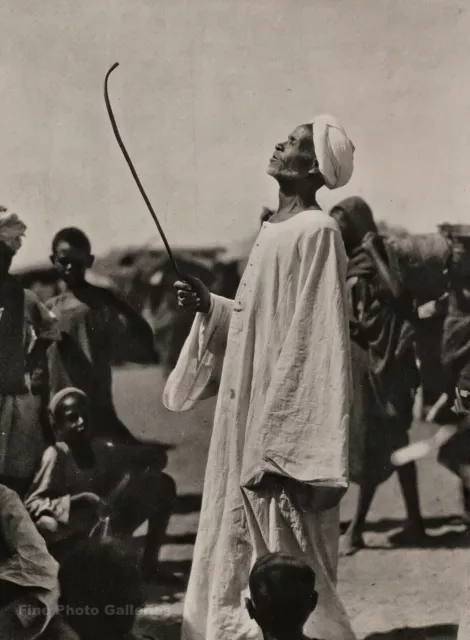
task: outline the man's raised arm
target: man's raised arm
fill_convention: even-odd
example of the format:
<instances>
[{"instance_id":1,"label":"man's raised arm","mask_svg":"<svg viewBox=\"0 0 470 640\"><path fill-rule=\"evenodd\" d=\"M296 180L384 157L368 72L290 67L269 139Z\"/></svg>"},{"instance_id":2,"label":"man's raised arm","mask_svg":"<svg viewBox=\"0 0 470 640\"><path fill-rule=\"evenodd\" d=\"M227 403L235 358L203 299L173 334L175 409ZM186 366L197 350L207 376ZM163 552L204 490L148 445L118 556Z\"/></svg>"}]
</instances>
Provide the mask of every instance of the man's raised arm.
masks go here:
<instances>
[{"instance_id":1,"label":"man's raised arm","mask_svg":"<svg viewBox=\"0 0 470 640\"><path fill-rule=\"evenodd\" d=\"M187 277L185 281L177 281L174 286L177 292L178 304L183 309L197 313L189 335L184 345L175 368L169 377L163 393L163 402L166 408L172 411L184 411L192 408L198 401L210 396L218 386L209 384L218 380L221 372L234 301L210 293L209 289L197 278Z\"/></svg>"}]
</instances>

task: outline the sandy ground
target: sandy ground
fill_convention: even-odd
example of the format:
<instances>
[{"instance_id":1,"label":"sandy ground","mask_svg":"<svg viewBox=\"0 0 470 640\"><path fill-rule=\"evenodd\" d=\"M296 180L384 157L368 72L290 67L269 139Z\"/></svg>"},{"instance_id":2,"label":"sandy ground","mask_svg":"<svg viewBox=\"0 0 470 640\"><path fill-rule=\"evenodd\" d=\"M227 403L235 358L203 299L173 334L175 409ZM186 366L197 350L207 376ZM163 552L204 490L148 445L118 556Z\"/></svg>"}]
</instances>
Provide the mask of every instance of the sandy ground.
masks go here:
<instances>
[{"instance_id":1,"label":"sandy ground","mask_svg":"<svg viewBox=\"0 0 470 640\"><path fill-rule=\"evenodd\" d=\"M404 516L403 506L396 479L392 478L380 488L373 505L366 534L367 548L353 557L341 560L339 572L339 588L359 639L378 640L420 640L430 638L448 639L455 638L456 628L466 595L463 590L469 558L468 541L456 516L459 512L458 482L431 457L420 464L419 474L422 505L428 531L434 538L428 548L410 549L393 549L387 538L401 527ZM197 528L198 513L214 405L212 400L204 401L196 410L182 414L169 414L161 405L162 376L157 368L128 368L115 372L116 403L121 416L135 434L145 438L173 444L168 470L176 480L180 497L177 510L170 523L168 543L162 551L162 557L169 568L185 576L189 570L194 539ZM140 616L139 627L150 630L153 637L163 640L179 639L179 624L184 593L149 585L147 605ZM350 518L356 490L352 487L342 503L342 522ZM421 424L413 428L413 437L421 437L429 432Z\"/></svg>"}]
</instances>

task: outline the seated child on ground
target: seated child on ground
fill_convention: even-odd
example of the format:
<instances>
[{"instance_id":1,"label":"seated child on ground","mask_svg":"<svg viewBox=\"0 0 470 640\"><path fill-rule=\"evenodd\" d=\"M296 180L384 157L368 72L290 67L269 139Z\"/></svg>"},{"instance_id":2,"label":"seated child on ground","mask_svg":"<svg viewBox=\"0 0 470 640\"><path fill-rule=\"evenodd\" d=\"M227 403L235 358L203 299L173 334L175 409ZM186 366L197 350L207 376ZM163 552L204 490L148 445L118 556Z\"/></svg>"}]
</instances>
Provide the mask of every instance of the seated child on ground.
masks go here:
<instances>
[{"instance_id":1,"label":"seated child on ground","mask_svg":"<svg viewBox=\"0 0 470 640\"><path fill-rule=\"evenodd\" d=\"M89 536L93 529L105 515L109 518L110 535L123 539L130 539L137 528L148 519L149 523L142 561L142 568L148 578L155 574L161 577L157 562L158 555L174 505L176 495L175 482L162 471L161 452L158 466L144 443L142 447L116 444L108 439L88 439L88 398L80 389L66 388L55 395L50 404L50 421L57 441L44 452L40 466L25 499L25 504L33 520L43 535L52 553L59 559L72 543ZM120 493L112 498L112 504L108 502L118 486L122 487Z\"/></svg>"},{"instance_id":2,"label":"seated child on ground","mask_svg":"<svg viewBox=\"0 0 470 640\"><path fill-rule=\"evenodd\" d=\"M249 582L251 598L246 600L247 609L251 618L255 620L261 629L265 640L287 639L292 640L307 640L303 633L304 626L308 618L316 607L318 596L315 590L315 572L303 561L282 553L270 553L257 560L251 572Z\"/></svg>"}]
</instances>

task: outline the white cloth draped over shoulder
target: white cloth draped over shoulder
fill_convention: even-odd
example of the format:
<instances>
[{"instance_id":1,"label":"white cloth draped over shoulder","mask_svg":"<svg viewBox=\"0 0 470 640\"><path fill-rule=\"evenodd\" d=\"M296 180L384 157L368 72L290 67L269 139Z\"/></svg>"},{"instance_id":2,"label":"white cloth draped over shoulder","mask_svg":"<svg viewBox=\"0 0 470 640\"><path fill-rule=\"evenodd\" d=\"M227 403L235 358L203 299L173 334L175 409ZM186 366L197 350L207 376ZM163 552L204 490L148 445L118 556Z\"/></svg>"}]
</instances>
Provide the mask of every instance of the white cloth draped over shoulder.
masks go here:
<instances>
[{"instance_id":1,"label":"white cloth draped over shoulder","mask_svg":"<svg viewBox=\"0 0 470 640\"><path fill-rule=\"evenodd\" d=\"M310 635L337 640L351 640L355 637L335 588L339 525L338 506L321 511L314 509L312 500L325 488L339 499L348 485L348 427L351 392L350 353L345 282L346 260L341 237L334 221L321 211L307 210L279 224L264 223L255 245L234 302L214 295L210 314L197 316L174 371L168 379L163 398L165 406L172 411L188 410L203 396L212 377L221 376L212 437L208 459L199 528L183 617L183 637L189 640L218 640L229 636L242 640L260 639L261 635L243 607L252 561L269 550L299 555L310 562L317 574L320 602L305 631ZM285 481L265 483L272 475Z\"/></svg>"}]
</instances>

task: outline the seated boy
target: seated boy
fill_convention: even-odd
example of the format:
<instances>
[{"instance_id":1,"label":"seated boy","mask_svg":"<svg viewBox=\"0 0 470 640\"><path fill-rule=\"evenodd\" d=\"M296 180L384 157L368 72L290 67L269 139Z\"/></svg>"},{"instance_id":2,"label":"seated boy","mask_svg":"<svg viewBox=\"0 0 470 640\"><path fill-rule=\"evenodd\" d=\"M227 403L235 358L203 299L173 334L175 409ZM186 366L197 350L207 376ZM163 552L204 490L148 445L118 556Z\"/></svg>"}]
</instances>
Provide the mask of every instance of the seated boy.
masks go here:
<instances>
[{"instance_id":1,"label":"seated boy","mask_svg":"<svg viewBox=\"0 0 470 640\"><path fill-rule=\"evenodd\" d=\"M50 405L50 420L57 442L46 450L25 500L25 504L34 521L48 543L52 553L60 558L73 542L89 536L105 513L109 518L110 535L122 538L130 538L137 527L148 519L148 529L142 561L143 572L148 578L155 574L161 577L157 562L158 553L163 542L176 497L175 482L161 470L167 460L162 460L161 449L142 444L130 446L112 442L109 438L89 440L88 398L80 389L66 388L54 396ZM117 486L121 486L120 492L113 497L112 504L107 504L106 496L114 494Z\"/></svg>"},{"instance_id":2,"label":"seated boy","mask_svg":"<svg viewBox=\"0 0 470 640\"><path fill-rule=\"evenodd\" d=\"M304 626L309 616L316 608L318 597L315 587L315 572L303 561L282 553L270 553L257 560L250 574L249 583L251 598L246 600L247 609L251 618L255 620L261 629L264 640L307 640L303 632Z\"/></svg>"},{"instance_id":3,"label":"seated boy","mask_svg":"<svg viewBox=\"0 0 470 640\"><path fill-rule=\"evenodd\" d=\"M86 271L92 267L94 260L89 239L79 228L64 228L53 238L51 260L65 288L61 294L48 300L47 306L57 318L61 339L48 350L51 394L70 386L81 388L87 395L89 402L90 428L93 436L111 435L129 443L137 441L117 416L112 397L112 365L116 360L144 364L151 364L157 361L152 330L140 314L108 290L90 284L85 280Z\"/></svg>"}]
</instances>

